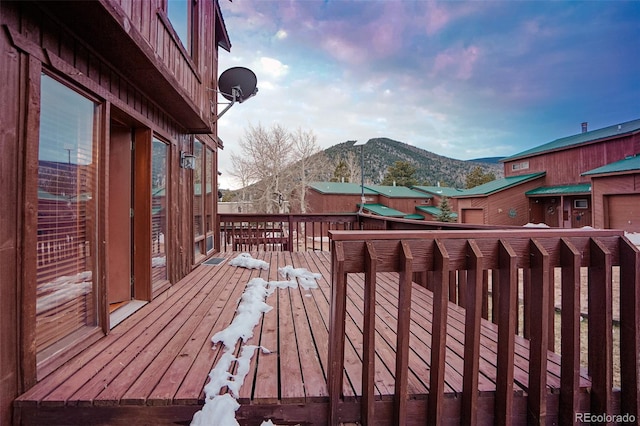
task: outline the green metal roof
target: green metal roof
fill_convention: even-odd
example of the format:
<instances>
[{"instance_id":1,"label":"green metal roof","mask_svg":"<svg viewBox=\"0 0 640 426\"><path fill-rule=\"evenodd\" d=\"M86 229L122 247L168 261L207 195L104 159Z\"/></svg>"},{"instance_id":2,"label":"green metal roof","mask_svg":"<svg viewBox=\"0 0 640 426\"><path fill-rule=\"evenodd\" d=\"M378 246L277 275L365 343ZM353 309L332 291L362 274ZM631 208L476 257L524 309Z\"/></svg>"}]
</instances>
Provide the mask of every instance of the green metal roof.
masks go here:
<instances>
[{"instance_id":1,"label":"green metal roof","mask_svg":"<svg viewBox=\"0 0 640 426\"><path fill-rule=\"evenodd\" d=\"M596 175L603 174L618 173L632 171L640 171L640 154L637 154L626 158L591 170L583 173L582 175Z\"/></svg>"},{"instance_id":2,"label":"green metal roof","mask_svg":"<svg viewBox=\"0 0 640 426\"><path fill-rule=\"evenodd\" d=\"M364 204L363 209L368 211L374 214L387 217L405 217L407 214L398 210L388 207L384 205L375 203L376 204ZM358 203L358 207L361 205Z\"/></svg>"},{"instance_id":3,"label":"green metal roof","mask_svg":"<svg viewBox=\"0 0 640 426\"><path fill-rule=\"evenodd\" d=\"M640 119L634 120L599 129L578 134L571 136L558 139L553 141L530 149L500 160L502 162L506 162L525 157L529 157L551 151L561 150L578 145L597 141L603 139L629 134L640 131Z\"/></svg>"},{"instance_id":4,"label":"green metal roof","mask_svg":"<svg viewBox=\"0 0 640 426\"><path fill-rule=\"evenodd\" d=\"M435 195L450 197L458 195L462 192L460 189L448 187L432 186L413 186L412 189L426 192L432 194L437 194Z\"/></svg>"},{"instance_id":5,"label":"green metal roof","mask_svg":"<svg viewBox=\"0 0 640 426\"><path fill-rule=\"evenodd\" d=\"M394 186L372 185L365 185L365 187L379 194L384 195L390 198L421 198L425 199L432 198L432 195L422 192L413 190L409 188L402 186Z\"/></svg>"},{"instance_id":6,"label":"green metal roof","mask_svg":"<svg viewBox=\"0 0 640 426\"><path fill-rule=\"evenodd\" d=\"M405 219L423 220L424 220L424 216L423 216L419 214L415 213L413 214L408 214L403 217Z\"/></svg>"},{"instance_id":7,"label":"green metal roof","mask_svg":"<svg viewBox=\"0 0 640 426\"><path fill-rule=\"evenodd\" d=\"M416 210L422 211L431 215L435 217L441 214L441 210L439 207L433 206L416 206ZM452 217L456 218L458 217L457 213L453 212L451 214Z\"/></svg>"},{"instance_id":8,"label":"green metal roof","mask_svg":"<svg viewBox=\"0 0 640 426\"><path fill-rule=\"evenodd\" d=\"M531 180L539 178L545 175L547 172L540 172L536 173L507 177L499 179L477 186L473 188L461 191L458 197L475 196L484 196L518 185Z\"/></svg>"},{"instance_id":9,"label":"green metal roof","mask_svg":"<svg viewBox=\"0 0 640 426\"><path fill-rule=\"evenodd\" d=\"M587 194L591 192L591 184L576 184L572 185L565 185L544 187L540 187L526 192L525 195L528 196L560 195L583 194Z\"/></svg>"},{"instance_id":10,"label":"green metal roof","mask_svg":"<svg viewBox=\"0 0 640 426\"><path fill-rule=\"evenodd\" d=\"M359 195L362 193L361 185L360 184L344 182L312 182L307 185L320 193L327 194L354 195L356 194ZM369 190L365 185L364 190L364 195L375 195L376 192Z\"/></svg>"}]
</instances>

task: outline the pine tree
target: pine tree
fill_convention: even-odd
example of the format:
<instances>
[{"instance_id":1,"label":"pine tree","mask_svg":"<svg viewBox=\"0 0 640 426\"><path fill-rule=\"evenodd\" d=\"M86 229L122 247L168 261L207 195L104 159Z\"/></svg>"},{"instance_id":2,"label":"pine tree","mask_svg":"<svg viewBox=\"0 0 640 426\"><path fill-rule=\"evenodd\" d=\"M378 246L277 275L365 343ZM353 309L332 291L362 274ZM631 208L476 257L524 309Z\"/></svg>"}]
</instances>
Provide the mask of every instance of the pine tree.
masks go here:
<instances>
[{"instance_id":1,"label":"pine tree","mask_svg":"<svg viewBox=\"0 0 640 426\"><path fill-rule=\"evenodd\" d=\"M334 172L333 177L329 180L332 182L349 182L350 173L349 168L347 164L344 160L340 160L336 166Z\"/></svg>"},{"instance_id":2,"label":"pine tree","mask_svg":"<svg viewBox=\"0 0 640 426\"><path fill-rule=\"evenodd\" d=\"M409 187L419 184L416 178L415 179L416 168L408 162L404 161L396 161L393 165L388 167L387 173L382 181L382 185L393 185Z\"/></svg>"},{"instance_id":3,"label":"pine tree","mask_svg":"<svg viewBox=\"0 0 640 426\"><path fill-rule=\"evenodd\" d=\"M466 188L469 189L483 184L492 181L496 179L496 175L492 172L484 173L481 166L476 166L466 177Z\"/></svg>"},{"instance_id":4,"label":"pine tree","mask_svg":"<svg viewBox=\"0 0 640 426\"><path fill-rule=\"evenodd\" d=\"M441 212L434 218L438 221L443 222L455 222L456 220L455 218L447 197L443 197L441 201L439 207Z\"/></svg>"}]
</instances>

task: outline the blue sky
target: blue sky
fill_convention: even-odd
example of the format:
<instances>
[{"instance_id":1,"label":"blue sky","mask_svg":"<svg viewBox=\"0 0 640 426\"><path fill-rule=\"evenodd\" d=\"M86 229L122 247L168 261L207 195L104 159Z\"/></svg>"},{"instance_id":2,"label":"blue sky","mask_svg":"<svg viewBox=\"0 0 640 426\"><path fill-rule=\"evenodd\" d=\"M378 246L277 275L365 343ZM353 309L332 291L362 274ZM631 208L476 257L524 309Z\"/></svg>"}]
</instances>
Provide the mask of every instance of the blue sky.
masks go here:
<instances>
[{"instance_id":1,"label":"blue sky","mask_svg":"<svg viewBox=\"0 0 640 426\"><path fill-rule=\"evenodd\" d=\"M219 0L232 45L231 52L219 51L219 72L234 66L249 67L258 76L258 96L233 107L220 119L218 132L226 147L220 153L221 187L238 187L231 177L230 153L238 151L237 145L247 126L280 124L289 129L313 130L322 149L348 140L387 137L446 156L463 160L489 156L507 156L581 131L581 122L588 122L590 130L640 118L640 1L557 1L553 2L505 1L438 2L416 1L349 1Z\"/></svg>"}]
</instances>

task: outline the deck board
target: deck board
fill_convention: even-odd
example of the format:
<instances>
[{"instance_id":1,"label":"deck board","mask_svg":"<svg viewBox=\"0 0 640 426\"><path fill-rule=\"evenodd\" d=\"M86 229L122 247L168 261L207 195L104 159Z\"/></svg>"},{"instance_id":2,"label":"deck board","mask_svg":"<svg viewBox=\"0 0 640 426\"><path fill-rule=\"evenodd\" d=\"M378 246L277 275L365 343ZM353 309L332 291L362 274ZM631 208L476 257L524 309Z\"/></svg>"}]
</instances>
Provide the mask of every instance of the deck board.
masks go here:
<instances>
[{"instance_id":1,"label":"deck board","mask_svg":"<svg viewBox=\"0 0 640 426\"><path fill-rule=\"evenodd\" d=\"M284 419L315 424L325 422L328 397L326 380L331 289L330 254L326 252L286 252L271 251L252 253L270 264L269 271L232 267L227 262L237 253L227 253L225 262L215 266L201 266L118 325L106 336L42 380L15 401L17 416L24 424L36 424L44 419L51 424L61 423L71 408L79 411L78 419L86 418L92 410L98 416L120 419L126 424L127 416L144 416L161 421L169 418L187 420L204 402L204 386L208 380L208 375L222 353L221 345L211 345L212 335L228 326L233 320L240 296L250 278L259 277L269 280L283 280L278 275L278 267L290 265L321 273L317 289L290 288L278 290L266 300L274 308L262 317L247 344L261 346L273 352L256 351L239 395L242 407L238 414L240 420L276 413ZM389 413L394 391L394 384L397 305L397 274L379 273L375 313L376 319L375 399L381 404L375 413ZM431 330L432 293L416 284L412 293L409 365L409 399L415 401L425 400L428 396ZM344 386L345 401L355 408L361 394L362 380L362 329L364 276L354 273L348 279ZM445 391L448 398L458 398L462 390L462 377L464 330L464 309L450 304L448 310ZM495 393L497 330L495 324L482 320L480 341L481 351L479 385L480 394L490 398ZM528 360L528 341L516 336L515 393L521 396L526 394ZM558 394L560 368L558 355L550 353L547 377L550 394ZM424 412L423 405L410 405L412 412ZM588 379L583 371L580 386L589 387ZM481 399L481 403L490 406L490 400Z\"/></svg>"}]
</instances>

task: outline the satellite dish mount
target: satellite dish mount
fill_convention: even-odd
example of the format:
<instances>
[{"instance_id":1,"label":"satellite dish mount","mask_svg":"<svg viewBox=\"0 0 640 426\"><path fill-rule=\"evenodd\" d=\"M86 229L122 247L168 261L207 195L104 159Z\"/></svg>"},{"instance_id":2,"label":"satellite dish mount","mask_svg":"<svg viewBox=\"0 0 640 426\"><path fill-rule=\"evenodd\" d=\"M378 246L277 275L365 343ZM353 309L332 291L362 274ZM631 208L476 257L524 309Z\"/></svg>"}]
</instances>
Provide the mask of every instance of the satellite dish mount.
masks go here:
<instances>
[{"instance_id":1,"label":"satellite dish mount","mask_svg":"<svg viewBox=\"0 0 640 426\"><path fill-rule=\"evenodd\" d=\"M230 102L226 104L226 106L217 116L217 120L232 107L236 102L241 103L257 94L258 90L257 85L257 79L253 71L243 67L233 67L223 72L218 81L218 88L221 95Z\"/></svg>"}]
</instances>

